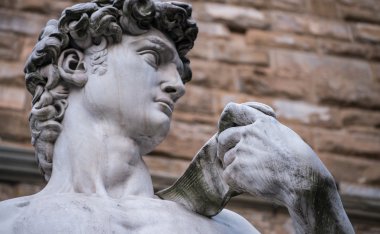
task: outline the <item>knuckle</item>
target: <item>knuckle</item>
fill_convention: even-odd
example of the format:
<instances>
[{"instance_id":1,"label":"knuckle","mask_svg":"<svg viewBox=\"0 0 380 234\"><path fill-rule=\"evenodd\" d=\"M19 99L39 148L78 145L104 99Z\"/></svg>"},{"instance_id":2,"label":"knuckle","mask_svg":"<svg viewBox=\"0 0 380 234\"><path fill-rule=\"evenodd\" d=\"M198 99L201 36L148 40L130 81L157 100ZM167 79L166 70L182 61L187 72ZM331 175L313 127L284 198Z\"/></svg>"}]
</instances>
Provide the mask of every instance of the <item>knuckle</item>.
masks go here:
<instances>
[{"instance_id":1,"label":"knuckle","mask_svg":"<svg viewBox=\"0 0 380 234\"><path fill-rule=\"evenodd\" d=\"M245 105L260 112L265 114L266 115L276 118L276 116L275 112L273 108L263 103L255 102L249 102L242 104Z\"/></svg>"},{"instance_id":2,"label":"knuckle","mask_svg":"<svg viewBox=\"0 0 380 234\"><path fill-rule=\"evenodd\" d=\"M236 165L237 164L232 163L231 165L227 166L223 174L225 178L230 180L231 181L235 178L237 177L239 171Z\"/></svg>"},{"instance_id":3,"label":"knuckle","mask_svg":"<svg viewBox=\"0 0 380 234\"><path fill-rule=\"evenodd\" d=\"M218 138L218 144L222 146L229 144L230 144L231 141L234 141L234 139L238 139L240 134L240 133L234 130L233 128L230 128L226 130L219 134Z\"/></svg>"},{"instance_id":4,"label":"knuckle","mask_svg":"<svg viewBox=\"0 0 380 234\"><path fill-rule=\"evenodd\" d=\"M226 116L231 115L236 112L236 111L238 104L231 102L227 104L224 109L222 113L223 116Z\"/></svg>"},{"instance_id":5,"label":"knuckle","mask_svg":"<svg viewBox=\"0 0 380 234\"><path fill-rule=\"evenodd\" d=\"M230 102L226 105L225 109L228 110L236 108L239 104L233 102Z\"/></svg>"},{"instance_id":6,"label":"knuckle","mask_svg":"<svg viewBox=\"0 0 380 234\"><path fill-rule=\"evenodd\" d=\"M258 118L258 122L261 124L272 124L275 119L267 115L263 115Z\"/></svg>"}]
</instances>

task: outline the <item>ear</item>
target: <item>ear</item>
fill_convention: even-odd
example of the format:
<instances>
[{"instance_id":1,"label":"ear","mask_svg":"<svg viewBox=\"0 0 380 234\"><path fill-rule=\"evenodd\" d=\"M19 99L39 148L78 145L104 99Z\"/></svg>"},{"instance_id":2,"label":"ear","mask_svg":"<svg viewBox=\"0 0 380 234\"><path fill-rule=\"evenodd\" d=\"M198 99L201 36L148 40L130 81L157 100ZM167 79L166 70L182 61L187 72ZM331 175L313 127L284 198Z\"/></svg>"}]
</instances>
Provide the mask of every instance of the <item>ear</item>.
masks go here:
<instances>
[{"instance_id":1,"label":"ear","mask_svg":"<svg viewBox=\"0 0 380 234\"><path fill-rule=\"evenodd\" d=\"M88 77L86 73L86 67L84 61L84 54L80 51L76 49L71 49L64 50L61 54L58 61L58 68L61 78L67 82L75 85L80 87L84 86L88 79Z\"/></svg>"}]
</instances>

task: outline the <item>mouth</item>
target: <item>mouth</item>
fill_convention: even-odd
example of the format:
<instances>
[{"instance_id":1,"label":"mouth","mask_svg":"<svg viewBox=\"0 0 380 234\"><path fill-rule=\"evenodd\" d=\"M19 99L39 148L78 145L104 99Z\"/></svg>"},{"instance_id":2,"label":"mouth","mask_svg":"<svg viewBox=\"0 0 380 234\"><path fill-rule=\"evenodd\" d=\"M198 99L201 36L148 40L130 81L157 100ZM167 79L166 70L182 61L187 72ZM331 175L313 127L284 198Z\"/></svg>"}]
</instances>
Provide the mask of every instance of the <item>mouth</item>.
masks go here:
<instances>
[{"instance_id":1,"label":"mouth","mask_svg":"<svg viewBox=\"0 0 380 234\"><path fill-rule=\"evenodd\" d=\"M160 105L161 109L164 113L170 117L172 115L174 108L174 103L171 101L163 99L160 99L155 101Z\"/></svg>"}]
</instances>

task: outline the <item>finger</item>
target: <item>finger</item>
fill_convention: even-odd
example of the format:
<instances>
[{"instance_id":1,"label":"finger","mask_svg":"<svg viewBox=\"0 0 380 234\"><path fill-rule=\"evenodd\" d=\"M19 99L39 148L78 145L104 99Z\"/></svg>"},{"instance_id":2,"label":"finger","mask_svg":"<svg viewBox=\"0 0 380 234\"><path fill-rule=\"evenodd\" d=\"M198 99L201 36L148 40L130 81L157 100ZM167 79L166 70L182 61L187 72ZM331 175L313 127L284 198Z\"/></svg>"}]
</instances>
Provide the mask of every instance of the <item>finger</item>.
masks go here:
<instances>
[{"instance_id":1,"label":"finger","mask_svg":"<svg viewBox=\"0 0 380 234\"><path fill-rule=\"evenodd\" d=\"M247 189L243 189L245 182L246 176L243 172L244 169L241 168L239 164L235 162L228 166L226 166L223 172L223 179L233 191L240 193L248 192L247 191Z\"/></svg>"},{"instance_id":2,"label":"finger","mask_svg":"<svg viewBox=\"0 0 380 234\"><path fill-rule=\"evenodd\" d=\"M227 151L225 153L223 157L223 162L222 160L223 168L229 167L228 166L232 163L233 163L236 158L237 158L239 153L241 150L240 145L241 147L241 142L238 142L234 147Z\"/></svg>"},{"instance_id":3,"label":"finger","mask_svg":"<svg viewBox=\"0 0 380 234\"><path fill-rule=\"evenodd\" d=\"M238 144L242 137L241 130L239 129L243 127L234 127L226 130L219 134L217 140L218 144L217 145L217 154L219 158L223 163L224 161L224 155Z\"/></svg>"},{"instance_id":4,"label":"finger","mask_svg":"<svg viewBox=\"0 0 380 234\"><path fill-rule=\"evenodd\" d=\"M239 126L243 126L248 125L253 123L259 118L268 117L264 113L258 110L247 105L243 105L235 103L231 103L227 104L222 113L219 122L218 126L219 130L218 132L220 133L229 128Z\"/></svg>"},{"instance_id":5,"label":"finger","mask_svg":"<svg viewBox=\"0 0 380 234\"><path fill-rule=\"evenodd\" d=\"M258 110L264 113L265 114L270 116L276 118L276 115L273 109L269 106L265 104L257 102L245 102L247 103L242 103L242 105L246 105L253 108Z\"/></svg>"}]
</instances>

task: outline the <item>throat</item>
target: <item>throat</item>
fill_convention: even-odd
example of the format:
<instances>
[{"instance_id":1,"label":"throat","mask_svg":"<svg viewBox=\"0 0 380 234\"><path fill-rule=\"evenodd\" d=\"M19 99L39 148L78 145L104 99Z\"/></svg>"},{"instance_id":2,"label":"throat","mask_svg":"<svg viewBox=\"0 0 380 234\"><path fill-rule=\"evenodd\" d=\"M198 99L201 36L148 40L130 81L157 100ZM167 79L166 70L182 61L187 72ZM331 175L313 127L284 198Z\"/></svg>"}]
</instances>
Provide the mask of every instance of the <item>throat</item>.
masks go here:
<instances>
[{"instance_id":1,"label":"throat","mask_svg":"<svg viewBox=\"0 0 380 234\"><path fill-rule=\"evenodd\" d=\"M140 154L139 148L135 142L130 138L117 135L110 136L106 134L100 136L94 136L81 142L75 141L76 137L73 137L73 132L70 133L70 137L65 137L65 133L62 132L56 143L54 153L53 174L46 188L46 192L69 192L121 199L132 195L150 197L154 196L152 181L147 167Z\"/></svg>"}]
</instances>

